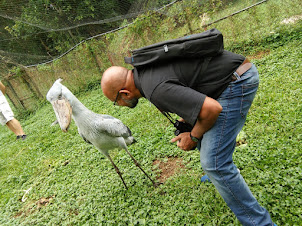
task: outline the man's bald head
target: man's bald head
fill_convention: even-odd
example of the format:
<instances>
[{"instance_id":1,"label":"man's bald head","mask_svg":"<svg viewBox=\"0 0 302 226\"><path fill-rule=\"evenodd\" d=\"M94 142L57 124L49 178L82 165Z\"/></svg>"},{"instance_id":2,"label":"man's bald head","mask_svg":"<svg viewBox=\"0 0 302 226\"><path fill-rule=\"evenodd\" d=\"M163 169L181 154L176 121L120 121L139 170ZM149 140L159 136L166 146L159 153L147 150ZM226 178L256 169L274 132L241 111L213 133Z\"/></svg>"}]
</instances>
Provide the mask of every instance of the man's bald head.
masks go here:
<instances>
[{"instance_id":1,"label":"man's bald head","mask_svg":"<svg viewBox=\"0 0 302 226\"><path fill-rule=\"evenodd\" d=\"M119 90L124 88L125 84L127 79L128 69L118 66L113 66L109 68L103 73L103 75L101 81L101 87L103 92L105 96L111 100L114 100L116 94Z\"/></svg>"}]
</instances>

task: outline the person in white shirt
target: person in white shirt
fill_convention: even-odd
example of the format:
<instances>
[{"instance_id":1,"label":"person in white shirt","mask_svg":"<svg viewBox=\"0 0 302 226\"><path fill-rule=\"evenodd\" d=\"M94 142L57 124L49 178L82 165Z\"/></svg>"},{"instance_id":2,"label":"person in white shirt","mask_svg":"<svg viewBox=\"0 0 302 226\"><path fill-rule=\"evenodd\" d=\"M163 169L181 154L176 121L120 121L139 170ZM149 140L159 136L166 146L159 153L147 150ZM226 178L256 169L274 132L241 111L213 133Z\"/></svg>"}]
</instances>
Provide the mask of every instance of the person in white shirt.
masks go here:
<instances>
[{"instance_id":1,"label":"person in white shirt","mask_svg":"<svg viewBox=\"0 0 302 226\"><path fill-rule=\"evenodd\" d=\"M2 82L0 80L0 124L5 125L17 136L17 140L18 139L22 138L23 140L25 139L27 135L24 132L19 121L16 118L15 120L13 112L11 109L4 95L5 95L5 92L6 88Z\"/></svg>"}]
</instances>

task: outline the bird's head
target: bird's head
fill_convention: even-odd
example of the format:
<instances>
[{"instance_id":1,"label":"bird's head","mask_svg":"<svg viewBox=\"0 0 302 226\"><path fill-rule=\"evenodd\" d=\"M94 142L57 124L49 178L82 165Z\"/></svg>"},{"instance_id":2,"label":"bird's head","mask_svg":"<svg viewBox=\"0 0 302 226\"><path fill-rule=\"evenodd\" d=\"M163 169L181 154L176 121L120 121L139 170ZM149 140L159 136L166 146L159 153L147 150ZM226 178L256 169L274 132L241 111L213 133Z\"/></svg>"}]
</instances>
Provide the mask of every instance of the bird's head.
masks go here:
<instances>
[{"instance_id":1,"label":"bird's head","mask_svg":"<svg viewBox=\"0 0 302 226\"><path fill-rule=\"evenodd\" d=\"M61 128L63 132L67 132L70 124L71 123L72 109L70 104L67 98L66 99L66 94L65 90L69 90L66 87L61 84L62 79L59 79L55 81L53 85L48 92L46 96L47 100L51 103L55 112L56 117Z\"/></svg>"}]
</instances>

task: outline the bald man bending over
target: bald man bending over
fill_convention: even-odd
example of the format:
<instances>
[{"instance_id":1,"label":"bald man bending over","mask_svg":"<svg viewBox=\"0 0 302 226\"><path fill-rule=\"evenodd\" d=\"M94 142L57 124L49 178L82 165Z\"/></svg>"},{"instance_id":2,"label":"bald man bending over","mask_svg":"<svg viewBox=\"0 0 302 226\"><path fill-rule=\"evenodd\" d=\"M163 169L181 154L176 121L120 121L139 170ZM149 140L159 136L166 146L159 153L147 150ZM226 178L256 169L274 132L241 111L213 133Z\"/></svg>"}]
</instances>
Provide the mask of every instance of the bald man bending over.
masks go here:
<instances>
[{"instance_id":1,"label":"bald man bending over","mask_svg":"<svg viewBox=\"0 0 302 226\"><path fill-rule=\"evenodd\" d=\"M205 68L204 66L205 58L178 58L165 62L142 66L129 70L123 67L114 66L107 69L103 74L101 85L104 95L116 104L133 108L137 105L139 98L146 98L162 111L175 113L185 121L193 126L192 131L182 133L172 139L171 142L177 142L177 146L183 150L188 151L197 146L200 152L201 165L209 178L240 222L244 225L274 225L267 210L259 205L234 163L232 157L236 143L236 138L245 123L248 111L256 94L259 82L259 75L255 66L247 60L244 56L225 51L221 55L213 56Z\"/></svg>"},{"instance_id":2,"label":"bald man bending over","mask_svg":"<svg viewBox=\"0 0 302 226\"><path fill-rule=\"evenodd\" d=\"M127 70L126 68L117 66L113 66L105 71L102 78L101 85L104 95L111 100L114 101L114 104L118 103L118 105L133 108L137 105L138 99L142 97L140 91L136 88L133 77L133 74L131 70Z\"/></svg>"}]
</instances>

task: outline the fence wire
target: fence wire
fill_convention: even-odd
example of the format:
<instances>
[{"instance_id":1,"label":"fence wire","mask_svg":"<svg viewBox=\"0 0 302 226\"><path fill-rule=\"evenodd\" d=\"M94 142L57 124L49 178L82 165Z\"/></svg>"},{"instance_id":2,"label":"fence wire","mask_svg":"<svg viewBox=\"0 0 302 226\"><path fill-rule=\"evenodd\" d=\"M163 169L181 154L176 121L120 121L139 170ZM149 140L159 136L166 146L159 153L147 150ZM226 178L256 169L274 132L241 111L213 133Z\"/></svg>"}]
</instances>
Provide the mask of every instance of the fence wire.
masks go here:
<instances>
[{"instance_id":1,"label":"fence wire","mask_svg":"<svg viewBox=\"0 0 302 226\"><path fill-rule=\"evenodd\" d=\"M84 1L78 0L56 0L52 1L44 0L37 1L33 0L12 0L8 1L2 0L0 3L0 52L3 62L6 58L6 63L28 65L41 63L47 59L47 61L54 59L82 41L96 35L117 29L121 24L123 20L132 20L144 12L156 10L176 0L153 1L147 0L114 0L100 1L88 0Z\"/></svg>"},{"instance_id":2,"label":"fence wire","mask_svg":"<svg viewBox=\"0 0 302 226\"><path fill-rule=\"evenodd\" d=\"M88 0L84 1L76 0L55 0L51 2L47 0L0 0L0 77L7 87L7 95L16 109L23 110L34 110L39 103L45 100L45 95L55 79L61 77L71 90L76 91L98 83L104 70L113 65L124 65L123 56L129 56L129 50L157 42L179 37L187 34L201 32L214 26L223 32L225 39L225 48L232 49L238 42L260 42L264 35L272 35L280 26L280 22L292 15L300 14L301 4L299 0L205 0L116 0L100 1ZM17 1L19 7L15 7Z\"/></svg>"},{"instance_id":3,"label":"fence wire","mask_svg":"<svg viewBox=\"0 0 302 226\"><path fill-rule=\"evenodd\" d=\"M81 41L59 56L51 60L44 62L42 62L35 64L25 66L26 68L35 67L42 64L47 64L52 62L56 60L61 58L70 52L83 43L92 39L100 37L120 30L130 26L130 25L134 24L134 22L130 22L123 26L121 26L115 29L99 34L92 36ZM153 9L153 12L158 12L163 9L181 0L174 0L174 1L162 7L157 9ZM140 14L136 13L131 13L133 14L128 14L122 19L127 19L136 17ZM116 21L121 19L111 18L106 20L107 21ZM85 24L80 24L82 25L78 25L71 27L73 28L83 26L85 26ZM91 24L100 24L100 21L95 21L97 22L88 23ZM63 28L60 30L68 30L72 28L70 28ZM107 23L103 21L102 21L102 23ZM120 18L121 18L121 16L117 17Z\"/></svg>"}]
</instances>

